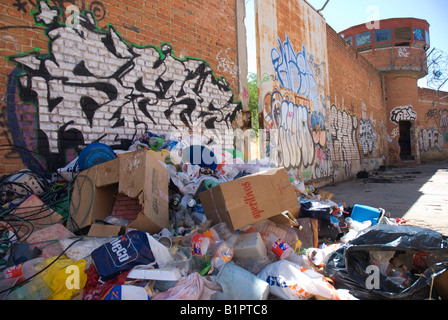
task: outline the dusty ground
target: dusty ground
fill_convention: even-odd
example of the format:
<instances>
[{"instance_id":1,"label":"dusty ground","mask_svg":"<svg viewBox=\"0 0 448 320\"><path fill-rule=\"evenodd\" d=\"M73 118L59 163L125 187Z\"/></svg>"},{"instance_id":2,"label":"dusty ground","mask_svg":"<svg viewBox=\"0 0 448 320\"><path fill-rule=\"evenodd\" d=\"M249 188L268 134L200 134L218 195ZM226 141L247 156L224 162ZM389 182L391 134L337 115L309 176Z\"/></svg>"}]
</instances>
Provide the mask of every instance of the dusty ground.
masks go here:
<instances>
[{"instance_id":1,"label":"dusty ground","mask_svg":"<svg viewBox=\"0 0 448 320\"><path fill-rule=\"evenodd\" d=\"M334 194L333 201L351 206L355 204L361 204L384 209L389 212L391 217L400 217L408 220L407 225L414 225L435 230L448 236L448 160L436 163L399 167L388 167L384 170L369 173L369 177L336 184L321 188Z\"/></svg>"}]
</instances>

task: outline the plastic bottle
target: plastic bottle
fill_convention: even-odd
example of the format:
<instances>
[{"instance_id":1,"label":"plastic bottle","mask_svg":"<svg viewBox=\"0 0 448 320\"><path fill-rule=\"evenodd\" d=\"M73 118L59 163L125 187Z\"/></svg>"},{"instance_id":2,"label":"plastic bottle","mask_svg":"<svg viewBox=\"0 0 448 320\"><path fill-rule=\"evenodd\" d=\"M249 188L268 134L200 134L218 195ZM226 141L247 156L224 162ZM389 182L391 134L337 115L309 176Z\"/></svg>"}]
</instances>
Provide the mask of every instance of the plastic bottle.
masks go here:
<instances>
[{"instance_id":1,"label":"plastic bottle","mask_svg":"<svg viewBox=\"0 0 448 320\"><path fill-rule=\"evenodd\" d=\"M223 222L218 224L217 224L211 228L210 229L211 234L212 234L215 241L225 240L231 237L232 235L232 233L229 228L225 222Z\"/></svg>"},{"instance_id":2,"label":"plastic bottle","mask_svg":"<svg viewBox=\"0 0 448 320\"><path fill-rule=\"evenodd\" d=\"M213 268L218 269L220 269L225 263L229 262L233 259L234 255L234 247L237 240L237 236L236 235L232 235L224 241L219 241L214 244L214 248L213 249L214 251L212 260L212 264Z\"/></svg>"},{"instance_id":3,"label":"plastic bottle","mask_svg":"<svg viewBox=\"0 0 448 320\"><path fill-rule=\"evenodd\" d=\"M4 279L0 281L0 300L4 300L5 297L9 294L10 290L11 289L18 285L19 278L10 278L8 279Z\"/></svg>"},{"instance_id":4,"label":"plastic bottle","mask_svg":"<svg viewBox=\"0 0 448 320\"><path fill-rule=\"evenodd\" d=\"M0 281L13 278L18 278L19 283L29 278L39 271L35 266L44 261L44 258L34 258L36 259L29 260L21 264L9 267L4 270L0 273Z\"/></svg>"},{"instance_id":5,"label":"plastic bottle","mask_svg":"<svg viewBox=\"0 0 448 320\"><path fill-rule=\"evenodd\" d=\"M4 270L0 273L0 300L3 300L5 296L9 293L8 289L10 289L20 284L25 280L31 277L40 270L36 266L44 260L43 258L34 258L36 259L29 260L21 264L9 267Z\"/></svg>"},{"instance_id":6,"label":"plastic bottle","mask_svg":"<svg viewBox=\"0 0 448 320\"><path fill-rule=\"evenodd\" d=\"M211 239L198 232L193 236L193 237L191 241L191 250L193 255L204 256L208 251L209 247L211 243Z\"/></svg>"},{"instance_id":7,"label":"plastic bottle","mask_svg":"<svg viewBox=\"0 0 448 320\"><path fill-rule=\"evenodd\" d=\"M443 254L442 252L438 251L433 251L429 252L415 252L417 253L409 252L399 252L390 260L390 264L392 268L399 268L406 271L417 270L423 271L435 264L439 262L447 261L448 257L448 253Z\"/></svg>"},{"instance_id":8,"label":"plastic bottle","mask_svg":"<svg viewBox=\"0 0 448 320\"><path fill-rule=\"evenodd\" d=\"M194 203L189 201L192 200L194 201L193 196L190 194L185 194L181 199L179 205L184 208L190 208L194 207L195 203L193 204Z\"/></svg>"},{"instance_id":9,"label":"plastic bottle","mask_svg":"<svg viewBox=\"0 0 448 320\"><path fill-rule=\"evenodd\" d=\"M269 250L275 254L277 258L282 259L286 259L292 252L293 254L293 249L283 240L274 234L270 233L266 233L263 237L267 245Z\"/></svg>"},{"instance_id":10,"label":"plastic bottle","mask_svg":"<svg viewBox=\"0 0 448 320\"><path fill-rule=\"evenodd\" d=\"M50 296L53 292L48 286L45 281L42 277L38 277L11 292L6 298L6 300L44 300Z\"/></svg>"},{"instance_id":11,"label":"plastic bottle","mask_svg":"<svg viewBox=\"0 0 448 320\"><path fill-rule=\"evenodd\" d=\"M300 254L290 253L285 259L296 264L303 267L308 267L307 260L305 256Z\"/></svg>"},{"instance_id":12,"label":"plastic bottle","mask_svg":"<svg viewBox=\"0 0 448 320\"><path fill-rule=\"evenodd\" d=\"M297 234L293 228L288 227L279 225L269 220L265 220L255 224L251 227L255 230L253 231L259 232L263 235L264 233L268 234L269 233L274 234L280 238L285 242L291 247L294 247L299 239Z\"/></svg>"},{"instance_id":13,"label":"plastic bottle","mask_svg":"<svg viewBox=\"0 0 448 320\"><path fill-rule=\"evenodd\" d=\"M435 252L418 252L413 255L413 265L416 267L420 270L424 270L430 267L439 262L447 261L448 259L448 255L447 253L443 254L442 253L438 251L433 251Z\"/></svg>"}]
</instances>

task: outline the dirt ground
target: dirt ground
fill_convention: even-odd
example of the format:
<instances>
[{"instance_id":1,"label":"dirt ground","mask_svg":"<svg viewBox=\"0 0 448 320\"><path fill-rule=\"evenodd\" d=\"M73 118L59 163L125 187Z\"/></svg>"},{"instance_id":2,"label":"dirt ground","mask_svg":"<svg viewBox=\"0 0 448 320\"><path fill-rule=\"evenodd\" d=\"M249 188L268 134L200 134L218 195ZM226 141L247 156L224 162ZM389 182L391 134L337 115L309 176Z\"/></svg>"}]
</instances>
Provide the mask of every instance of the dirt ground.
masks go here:
<instances>
[{"instance_id":1,"label":"dirt ground","mask_svg":"<svg viewBox=\"0 0 448 320\"><path fill-rule=\"evenodd\" d=\"M350 206L360 204L385 209L393 218L400 217L408 220L407 225L414 225L434 230L448 236L448 160L439 162L412 166L388 167L374 172L370 172L368 178L358 178L345 182L327 186L321 189L334 193L332 201Z\"/></svg>"}]
</instances>

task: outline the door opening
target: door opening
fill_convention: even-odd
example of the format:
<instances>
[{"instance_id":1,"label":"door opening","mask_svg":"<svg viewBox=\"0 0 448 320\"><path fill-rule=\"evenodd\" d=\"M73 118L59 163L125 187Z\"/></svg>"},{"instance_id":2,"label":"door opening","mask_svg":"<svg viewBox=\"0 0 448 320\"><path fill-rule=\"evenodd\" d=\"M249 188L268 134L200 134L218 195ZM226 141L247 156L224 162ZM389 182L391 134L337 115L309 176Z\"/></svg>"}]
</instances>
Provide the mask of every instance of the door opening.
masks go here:
<instances>
[{"instance_id":1,"label":"door opening","mask_svg":"<svg viewBox=\"0 0 448 320\"><path fill-rule=\"evenodd\" d=\"M400 134L399 138L400 152L400 157L402 161L410 160L414 160L414 156L412 155L411 144L411 133L412 125L411 121L399 121L399 128Z\"/></svg>"}]
</instances>

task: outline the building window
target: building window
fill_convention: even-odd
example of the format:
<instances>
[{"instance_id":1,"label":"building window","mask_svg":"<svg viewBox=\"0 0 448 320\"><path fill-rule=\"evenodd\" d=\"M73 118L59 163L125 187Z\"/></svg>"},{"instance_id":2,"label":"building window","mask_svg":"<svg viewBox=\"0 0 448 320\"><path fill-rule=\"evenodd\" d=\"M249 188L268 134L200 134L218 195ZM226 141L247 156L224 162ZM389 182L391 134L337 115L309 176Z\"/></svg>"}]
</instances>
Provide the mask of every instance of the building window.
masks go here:
<instances>
[{"instance_id":1,"label":"building window","mask_svg":"<svg viewBox=\"0 0 448 320\"><path fill-rule=\"evenodd\" d=\"M371 43L371 35L370 30L369 32L365 32L360 34L355 35L355 39L356 45L357 47L369 44Z\"/></svg>"},{"instance_id":2,"label":"building window","mask_svg":"<svg viewBox=\"0 0 448 320\"><path fill-rule=\"evenodd\" d=\"M425 30L425 34L426 40L427 45L430 46L430 42L429 31Z\"/></svg>"},{"instance_id":3,"label":"building window","mask_svg":"<svg viewBox=\"0 0 448 320\"><path fill-rule=\"evenodd\" d=\"M399 28L395 28L395 41L397 42L408 41L412 40L411 29L410 27L397 27Z\"/></svg>"},{"instance_id":4,"label":"building window","mask_svg":"<svg viewBox=\"0 0 448 320\"><path fill-rule=\"evenodd\" d=\"M414 28L414 40L416 41L420 41L424 42L425 40L425 30L423 29L418 28Z\"/></svg>"},{"instance_id":5,"label":"building window","mask_svg":"<svg viewBox=\"0 0 448 320\"><path fill-rule=\"evenodd\" d=\"M374 32L374 36L375 42L379 42L390 41L392 40L391 29L389 28L387 29L383 29L375 30Z\"/></svg>"}]
</instances>

